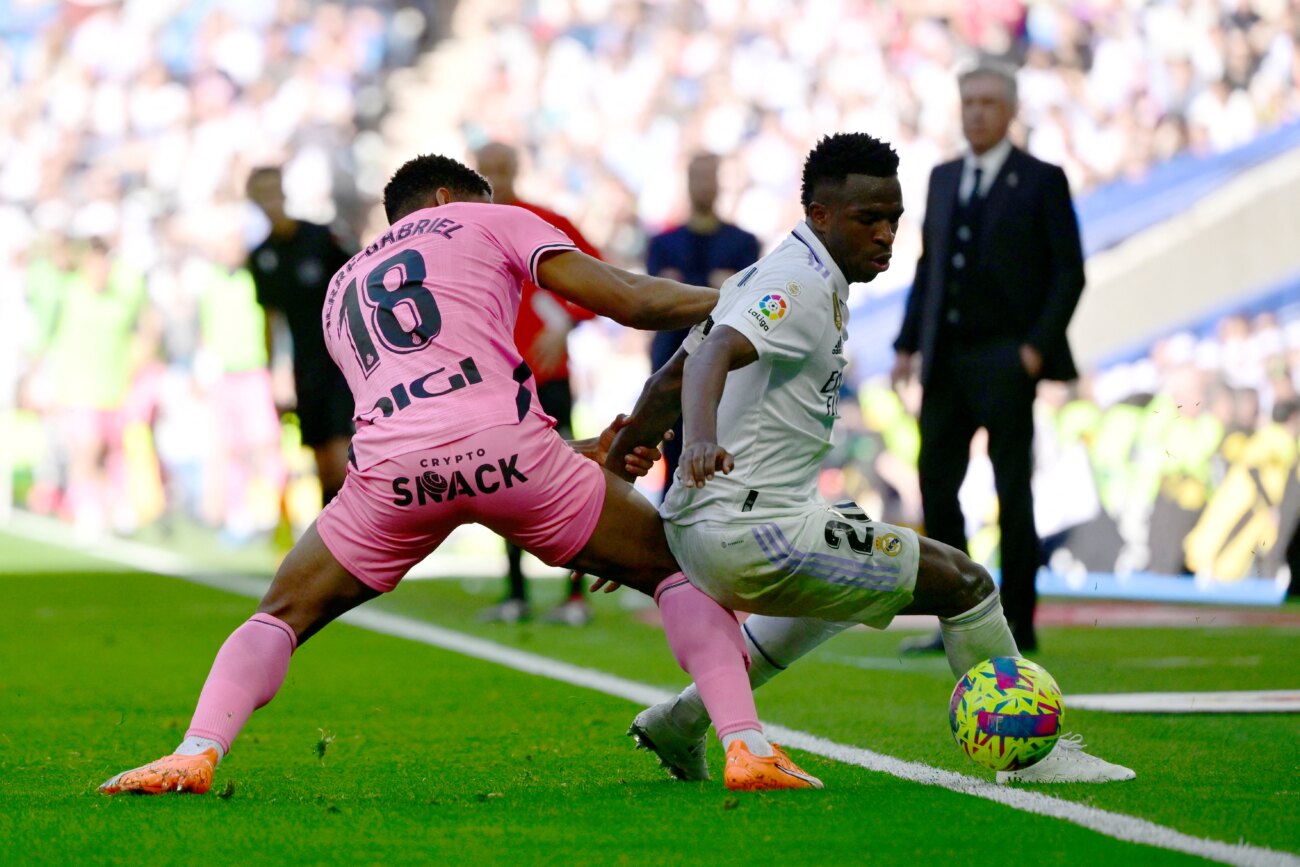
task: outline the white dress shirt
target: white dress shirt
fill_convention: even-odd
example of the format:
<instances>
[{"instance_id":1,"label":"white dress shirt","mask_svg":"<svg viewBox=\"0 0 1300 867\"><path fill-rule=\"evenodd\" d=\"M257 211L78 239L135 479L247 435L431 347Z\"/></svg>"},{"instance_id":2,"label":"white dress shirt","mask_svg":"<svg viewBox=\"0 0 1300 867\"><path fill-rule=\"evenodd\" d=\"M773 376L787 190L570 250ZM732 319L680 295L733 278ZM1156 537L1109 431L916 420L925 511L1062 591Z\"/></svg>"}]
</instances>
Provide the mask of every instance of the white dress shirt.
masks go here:
<instances>
[{"instance_id":1,"label":"white dress shirt","mask_svg":"<svg viewBox=\"0 0 1300 867\"><path fill-rule=\"evenodd\" d=\"M979 194L981 198L986 196L1000 170L1011 152L1012 145L1008 137L979 156L968 150L964 158L961 181L959 187L960 200L964 203L969 201L975 184L975 168L981 169L981 177Z\"/></svg>"}]
</instances>

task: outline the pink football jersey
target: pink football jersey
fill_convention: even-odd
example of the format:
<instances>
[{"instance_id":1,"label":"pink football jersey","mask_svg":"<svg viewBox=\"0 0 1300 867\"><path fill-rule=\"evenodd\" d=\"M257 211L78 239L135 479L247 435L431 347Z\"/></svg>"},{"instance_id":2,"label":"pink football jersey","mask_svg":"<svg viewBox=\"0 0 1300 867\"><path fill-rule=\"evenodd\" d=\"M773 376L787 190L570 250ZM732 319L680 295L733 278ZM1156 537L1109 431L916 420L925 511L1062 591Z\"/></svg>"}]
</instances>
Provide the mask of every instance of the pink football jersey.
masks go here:
<instances>
[{"instance_id":1,"label":"pink football jersey","mask_svg":"<svg viewBox=\"0 0 1300 867\"><path fill-rule=\"evenodd\" d=\"M529 412L544 416L533 391L533 382L512 338L525 277L536 281L538 261L549 251L577 249L566 235L523 208L480 203L459 202L408 214L342 267L331 280L322 316L327 348L348 381L355 403L354 461L364 470L385 459L450 442L493 426L519 423Z\"/></svg>"}]
</instances>

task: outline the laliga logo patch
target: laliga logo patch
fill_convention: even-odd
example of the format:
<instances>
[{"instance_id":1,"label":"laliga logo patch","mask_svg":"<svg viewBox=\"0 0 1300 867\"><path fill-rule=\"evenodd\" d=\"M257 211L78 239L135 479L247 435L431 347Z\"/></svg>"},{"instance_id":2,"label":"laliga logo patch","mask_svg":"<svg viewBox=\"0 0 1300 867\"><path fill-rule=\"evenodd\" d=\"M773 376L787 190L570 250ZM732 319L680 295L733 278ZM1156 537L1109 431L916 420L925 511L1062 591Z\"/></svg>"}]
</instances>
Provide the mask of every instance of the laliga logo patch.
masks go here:
<instances>
[{"instance_id":1,"label":"laliga logo patch","mask_svg":"<svg viewBox=\"0 0 1300 867\"><path fill-rule=\"evenodd\" d=\"M896 556L901 552L902 546L902 540L897 534L888 533L876 538L875 547L890 557Z\"/></svg>"},{"instance_id":2,"label":"laliga logo patch","mask_svg":"<svg viewBox=\"0 0 1300 867\"><path fill-rule=\"evenodd\" d=\"M777 321L783 318L786 314L788 308L788 304L780 294L768 294L758 303L758 309L770 320Z\"/></svg>"},{"instance_id":3,"label":"laliga logo patch","mask_svg":"<svg viewBox=\"0 0 1300 867\"><path fill-rule=\"evenodd\" d=\"M764 332L768 332L785 317L789 308L788 303L781 294L772 293L766 295L755 304L748 308L746 312L760 330Z\"/></svg>"}]
</instances>

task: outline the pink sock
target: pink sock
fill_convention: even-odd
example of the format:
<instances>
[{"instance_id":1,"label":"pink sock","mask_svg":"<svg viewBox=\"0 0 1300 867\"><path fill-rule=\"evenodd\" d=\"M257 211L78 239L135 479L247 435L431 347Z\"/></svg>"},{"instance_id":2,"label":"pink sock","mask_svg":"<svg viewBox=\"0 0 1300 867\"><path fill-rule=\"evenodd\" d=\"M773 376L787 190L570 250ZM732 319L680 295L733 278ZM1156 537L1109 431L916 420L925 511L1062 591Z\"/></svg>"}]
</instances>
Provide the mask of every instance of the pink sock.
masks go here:
<instances>
[{"instance_id":1,"label":"pink sock","mask_svg":"<svg viewBox=\"0 0 1300 867\"><path fill-rule=\"evenodd\" d=\"M655 593L668 643L679 664L692 678L719 737L743 730L761 730L747 673L749 660L740 628L733 613L696 588L679 572L661 581Z\"/></svg>"},{"instance_id":2,"label":"pink sock","mask_svg":"<svg viewBox=\"0 0 1300 867\"><path fill-rule=\"evenodd\" d=\"M286 623L268 614L258 613L233 632L218 652L202 691L191 724L185 735L209 738L221 744L225 753L229 753L230 745L254 711L268 703L277 692L285 677L291 656L297 645L296 634Z\"/></svg>"}]
</instances>

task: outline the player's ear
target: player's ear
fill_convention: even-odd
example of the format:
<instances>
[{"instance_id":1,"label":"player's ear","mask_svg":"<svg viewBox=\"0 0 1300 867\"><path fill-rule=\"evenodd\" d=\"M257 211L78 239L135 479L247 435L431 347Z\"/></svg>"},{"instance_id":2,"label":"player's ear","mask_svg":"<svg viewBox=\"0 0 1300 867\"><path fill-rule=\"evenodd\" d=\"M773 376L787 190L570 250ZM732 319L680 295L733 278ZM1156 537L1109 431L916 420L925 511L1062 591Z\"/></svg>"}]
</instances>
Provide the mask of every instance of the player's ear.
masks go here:
<instances>
[{"instance_id":1,"label":"player's ear","mask_svg":"<svg viewBox=\"0 0 1300 867\"><path fill-rule=\"evenodd\" d=\"M435 192L435 196L436 206L442 206L451 203L454 199L453 193L448 189L444 187L440 187Z\"/></svg>"},{"instance_id":2,"label":"player's ear","mask_svg":"<svg viewBox=\"0 0 1300 867\"><path fill-rule=\"evenodd\" d=\"M828 225L829 219L829 209L827 205L814 201L809 204L806 215L811 226L819 231L824 231Z\"/></svg>"}]
</instances>

